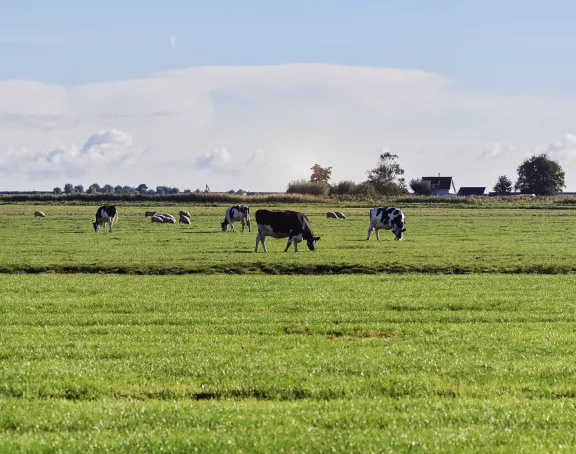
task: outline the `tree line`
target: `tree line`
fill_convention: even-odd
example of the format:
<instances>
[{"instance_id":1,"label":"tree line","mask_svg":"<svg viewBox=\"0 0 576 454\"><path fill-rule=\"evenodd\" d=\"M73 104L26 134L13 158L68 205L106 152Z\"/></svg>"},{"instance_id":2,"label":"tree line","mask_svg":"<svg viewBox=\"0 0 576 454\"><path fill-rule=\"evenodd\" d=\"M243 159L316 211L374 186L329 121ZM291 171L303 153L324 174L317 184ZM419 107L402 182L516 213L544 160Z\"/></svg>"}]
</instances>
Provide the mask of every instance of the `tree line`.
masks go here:
<instances>
[{"instance_id":1,"label":"tree line","mask_svg":"<svg viewBox=\"0 0 576 454\"><path fill-rule=\"evenodd\" d=\"M286 193L294 193L320 195L346 195L372 197L380 195L395 196L409 193L404 176L404 171L398 163L398 155L387 152L379 155L377 166L368 171L366 180L359 183L349 180L331 183L332 167L326 167L316 164L311 168L312 172L310 178L291 181L288 185ZM504 195L512 193L513 189L523 194L531 194L547 196L559 194L565 186L565 173L560 165L545 154L539 154L526 159L517 168L518 179L515 184L505 175L499 176L493 188L495 194ZM412 179L409 183L410 188L416 195L431 195L435 192L430 181L419 179Z\"/></svg>"}]
</instances>

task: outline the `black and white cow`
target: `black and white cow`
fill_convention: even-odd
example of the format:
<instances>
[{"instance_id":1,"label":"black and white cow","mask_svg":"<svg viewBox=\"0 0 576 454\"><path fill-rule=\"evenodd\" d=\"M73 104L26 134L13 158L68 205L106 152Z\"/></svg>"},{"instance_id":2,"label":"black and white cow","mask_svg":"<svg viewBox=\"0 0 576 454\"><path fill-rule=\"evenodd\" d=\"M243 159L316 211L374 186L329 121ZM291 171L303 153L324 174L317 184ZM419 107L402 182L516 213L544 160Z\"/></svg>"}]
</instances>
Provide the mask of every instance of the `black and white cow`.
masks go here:
<instances>
[{"instance_id":1,"label":"black and white cow","mask_svg":"<svg viewBox=\"0 0 576 454\"><path fill-rule=\"evenodd\" d=\"M95 232L98 232L100 225L104 224L104 231L106 231L106 223L110 224L109 225L109 232L112 232L112 227L114 222L117 222L118 218L118 214L115 206L103 206L97 209L96 215L96 219L92 220Z\"/></svg>"},{"instance_id":2,"label":"black and white cow","mask_svg":"<svg viewBox=\"0 0 576 454\"><path fill-rule=\"evenodd\" d=\"M274 238L289 238L287 245L284 251L285 253L294 241L295 252L298 252L298 243L305 240L310 250L315 250L316 244L320 237L314 237L308 218L300 212L290 211L257 210L255 215L258 227L258 233L256 239L256 245L255 252L258 252L259 242L261 242L265 252L267 252L265 241L266 236L270 236Z\"/></svg>"},{"instance_id":3,"label":"black and white cow","mask_svg":"<svg viewBox=\"0 0 576 454\"><path fill-rule=\"evenodd\" d=\"M248 206L244 205L235 205L237 206L232 206L226 209L225 218L221 225L222 227L222 232L226 232L228 224L229 224L232 232L234 232L234 221L241 221L242 228L242 232L244 231L245 223L248 227L250 233L251 231L250 214L250 210Z\"/></svg>"},{"instance_id":4,"label":"black and white cow","mask_svg":"<svg viewBox=\"0 0 576 454\"><path fill-rule=\"evenodd\" d=\"M376 237L379 241L379 229L392 230L395 236L395 240L402 240L402 233L406 231L405 226L405 217L402 211L394 207L375 207L370 210L370 224L368 230L367 240L369 241L372 230L376 229Z\"/></svg>"}]
</instances>

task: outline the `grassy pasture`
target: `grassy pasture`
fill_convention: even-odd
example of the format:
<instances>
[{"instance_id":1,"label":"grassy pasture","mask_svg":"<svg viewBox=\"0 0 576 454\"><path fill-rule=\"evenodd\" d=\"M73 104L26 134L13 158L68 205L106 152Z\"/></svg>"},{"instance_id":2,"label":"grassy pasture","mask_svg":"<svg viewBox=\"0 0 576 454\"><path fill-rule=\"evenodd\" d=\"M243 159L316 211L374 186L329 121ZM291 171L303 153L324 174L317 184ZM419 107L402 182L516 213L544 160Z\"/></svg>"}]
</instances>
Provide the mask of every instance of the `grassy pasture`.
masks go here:
<instances>
[{"instance_id":1,"label":"grassy pasture","mask_svg":"<svg viewBox=\"0 0 576 454\"><path fill-rule=\"evenodd\" d=\"M255 232L220 233L224 206L163 206L159 211L175 214L185 208L193 214L191 226L151 224L142 214L154 205L119 205L120 220L112 234L94 233L91 224L96 205L0 205L0 451L88 452L115 451L291 452L472 451L552 452L576 449L575 377L576 279L576 209L406 207L407 231L403 242L394 242L391 232L381 232L381 241L366 241L368 208L345 208L346 220L327 219L322 215L334 206L306 205L290 207L308 213L315 234L322 237L316 252L282 253L287 241L267 239L269 252L254 254ZM31 214L39 208L48 216L37 220Z\"/></svg>"},{"instance_id":2,"label":"grassy pasture","mask_svg":"<svg viewBox=\"0 0 576 454\"><path fill-rule=\"evenodd\" d=\"M113 234L93 233L91 222L96 208L91 206L60 206L0 205L0 228L3 244L0 256L0 271L67 271L71 272L168 273L319 273L430 272L453 273L464 272L563 273L576 271L576 210L412 208L406 208L407 230L403 242L394 242L391 232L381 232L381 241L377 244L374 235L370 242L365 241L368 223L368 208L347 208L347 220L326 219L322 214L335 208L316 206L294 207L308 214L315 234L321 236L317 252L309 252L303 243L300 254L282 253L287 241L267 239L269 253L254 254L255 232L220 233L220 226L225 207L200 207L188 208L193 215L192 226L152 224L143 217L145 207L119 206L120 219ZM34 209L43 209L48 215L43 219L31 217ZM178 213L180 207L162 207L162 212Z\"/></svg>"},{"instance_id":3,"label":"grassy pasture","mask_svg":"<svg viewBox=\"0 0 576 454\"><path fill-rule=\"evenodd\" d=\"M91 450L137 451L178 450L268 452L273 450L358 452L390 450L443 451L555 451L576 448L575 376L576 276L509 275L251 276L209 275L166 276L62 275L0 275L0 435L0 449L58 450L85 452Z\"/></svg>"}]
</instances>

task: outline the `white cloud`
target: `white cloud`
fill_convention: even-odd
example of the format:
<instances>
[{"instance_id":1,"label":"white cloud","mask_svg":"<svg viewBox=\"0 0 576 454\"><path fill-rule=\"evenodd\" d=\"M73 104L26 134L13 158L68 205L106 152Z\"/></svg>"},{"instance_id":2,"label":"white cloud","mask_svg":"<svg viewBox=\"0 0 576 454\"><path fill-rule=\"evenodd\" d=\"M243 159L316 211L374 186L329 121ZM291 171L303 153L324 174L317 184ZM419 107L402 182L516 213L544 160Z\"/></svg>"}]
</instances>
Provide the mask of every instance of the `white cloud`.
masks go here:
<instances>
[{"instance_id":1,"label":"white cloud","mask_svg":"<svg viewBox=\"0 0 576 454\"><path fill-rule=\"evenodd\" d=\"M175 35L171 35L169 38L170 44L172 50L175 50L176 46L176 37Z\"/></svg>"},{"instance_id":2,"label":"white cloud","mask_svg":"<svg viewBox=\"0 0 576 454\"><path fill-rule=\"evenodd\" d=\"M507 146L500 143L493 143L483 149L479 159L482 160L490 160L503 158L507 153L514 152L515 148L512 146Z\"/></svg>"},{"instance_id":3,"label":"white cloud","mask_svg":"<svg viewBox=\"0 0 576 454\"><path fill-rule=\"evenodd\" d=\"M527 151L573 127L576 106L569 94L560 99L549 96L484 94L462 91L459 84L446 77L418 70L358 67L318 64L292 64L269 66L231 67L199 67L162 72L138 79L66 87L30 81L0 81L0 160L4 169L0 190L31 188L22 177L29 175L30 160L44 161L44 176L36 180L38 188L52 186L62 173L81 172L88 181L95 181L103 171L101 166L86 166L84 162L129 159L136 164L118 174L118 184L170 185L186 188L198 181L227 191L232 186L255 190L279 190L290 180L307 177L313 163L333 167L333 179L362 180L377 161L380 145L385 142L398 157L408 179L430 174L453 175L462 185L477 186L490 185L499 175L513 173ZM542 148L563 160L575 153L567 136ZM134 155L136 149L130 140L150 147L150 153ZM567 174L568 189L576 189L576 179ZM85 145L75 148L70 145L88 137ZM243 181L249 173L250 188ZM129 139L119 131L130 131ZM75 166L65 164L71 159Z\"/></svg>"},{"instance_id":4,"label":"white cloud","mask_svg":"<svg viewBox=\"0 0 576 454\"><path fill-rule=\"evenodd\" d=\"M132 146L133 141L131 136L125 132L116 130L102 131L89 137L88 141L80 148L73 144L44 150L14 149L0 157L0 172L4 175L11 175L15 174L23 176L29 180L34 180L40 178L54 179L67 177L78 178L95 171L111 168L117 168L133 162L142 155L143 151Z\"/></svg>"},{"instance_id":5,"label":"white cloud","mask_svg":"<svg viewBox=\"0 0 576 454\"><path fill-rule=\"evenodd\" d=\"M573 160L576 156L576 135L574 134L568 133L563 135L560 139L556 140L537 150L546 154L552 159L562 161Z\"/></svg>"}]
</instances>

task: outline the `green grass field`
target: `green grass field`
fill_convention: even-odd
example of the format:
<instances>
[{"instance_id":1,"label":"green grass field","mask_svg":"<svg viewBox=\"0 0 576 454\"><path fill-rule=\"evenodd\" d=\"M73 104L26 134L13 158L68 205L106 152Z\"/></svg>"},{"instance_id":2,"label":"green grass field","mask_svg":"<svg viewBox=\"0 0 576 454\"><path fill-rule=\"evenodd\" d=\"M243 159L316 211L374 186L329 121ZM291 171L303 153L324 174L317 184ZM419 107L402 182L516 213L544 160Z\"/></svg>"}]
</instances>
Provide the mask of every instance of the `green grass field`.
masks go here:
<instances>
[{"instance_id":1,"label":"green grass field","mask_svg":"<svg viewBox=\"0 0 576 454\"><path fill-rule=\"evenodd\" d=\"M562 273L576 271L576 249L571 245L576 239L576 210L527 210L424 208L406 208L407 230L403 242L393 242L393 233L383 231L379 243L373 236L370 242L365 241L369 222L367 208L348 208L346 220L324 218L327 207L296 207L308 214L315 234L321 236L317 252L310 252L303 243L300 253L282 253L287 240L267 239L269 253L254 254L256 232L221 233L220 227L225 207L192 208L192 225L153 224L143 216L144 207L119 207L119 221L113 234L94 233L91 222L95 212L92 206L48 206L0 205L0 230L5 241L0 261L0 271L67 271L137 273L206 273L210 272L245 273L315 273L434 272L516 272ZM31 216L35 209L43 209L47 214L46 218L35 218ZM177 214L180 207L164 207L162 211Z\"/></svg>"},{"instance_id":2,"label":"green grass field","mask_svg":"<svg viewBox=\"0 0 576 454\"><path fill-rule=\"evenodd\" d=\"M269 253L254 254L255 233L220 233L222 207L195 208L192 226L154 225L143 217L144 207L122 207L117 228L111 235L90 230L94 207L0 205L0 451L91 452L183 452L354 452L415 451L553 452L576 449L576 365L576 298L573 211L408 208L406 240L395 243L390 232L382 232L381 241L366 242L367 209L346 209L347 220L328 220L320 215L331 208L306 206L315 234L323 236L316 252L282 253L286 240L268 240ZM39 208L49 217L35 220L30 214ZM162 211L177 213L179 207L168 207Z\"/></svg>"}]
</instances>

